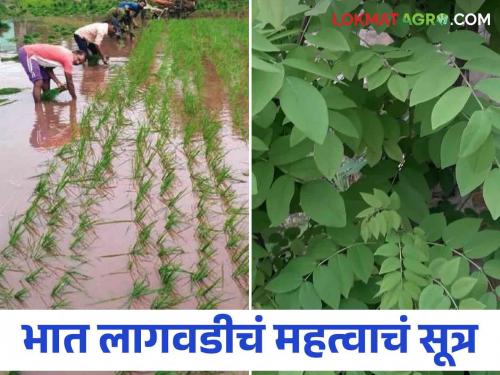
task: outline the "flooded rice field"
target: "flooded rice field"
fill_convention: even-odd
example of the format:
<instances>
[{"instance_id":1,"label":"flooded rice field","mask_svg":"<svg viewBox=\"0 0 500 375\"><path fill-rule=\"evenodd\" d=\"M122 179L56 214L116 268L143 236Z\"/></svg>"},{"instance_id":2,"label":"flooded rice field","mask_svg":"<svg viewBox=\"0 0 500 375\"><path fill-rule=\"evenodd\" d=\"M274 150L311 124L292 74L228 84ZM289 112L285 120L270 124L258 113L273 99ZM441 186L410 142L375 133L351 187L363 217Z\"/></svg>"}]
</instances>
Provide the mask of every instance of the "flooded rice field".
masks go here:
<instances>
[{"instance_id":1,"label":"flooded rice field","mask_svg":"<svg viewBox=\"0 0 500 375\"><path fill-rule=\"evenodd\" d=\"M134 41L105 40L102 48L110 58L110 65L74 67L74 79L78 100L74 103L66 92L57 97L57 101L34 106L29 82L20 64L14 61L0 61L0 87L22 88L21 92L10 95L0 108L0 197L0 308L210 308L231 309L246 308L248 301L248 141L247 107L240 104L248 101L247 23L243 20L222 19L199 19L148 23ZM36 35L40 42L54 41L54 23L77 27L90 20L51 20L11 22L9 32L0 35L0 57L12 56L29 35ZM72 35L60 35L58 43L74 49Z\"/></svg>"}]
</instances>

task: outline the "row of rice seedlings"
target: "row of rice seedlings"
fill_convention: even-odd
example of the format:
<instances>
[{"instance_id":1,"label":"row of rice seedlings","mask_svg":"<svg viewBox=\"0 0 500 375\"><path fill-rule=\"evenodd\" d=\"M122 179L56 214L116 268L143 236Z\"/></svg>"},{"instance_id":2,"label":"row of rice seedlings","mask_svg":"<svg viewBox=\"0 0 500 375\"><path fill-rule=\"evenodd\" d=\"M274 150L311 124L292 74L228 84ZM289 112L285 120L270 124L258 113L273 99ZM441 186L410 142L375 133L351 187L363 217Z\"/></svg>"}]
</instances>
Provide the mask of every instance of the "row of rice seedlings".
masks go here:
<instances>
[{"instance_id":1,"label":"row of rice seedlings","mask_svg":"<svg viewBox=\"0 0 500 375\"><path fill-rule=\"evenodd\" d=\"M197 139L201 129L201 124L199 113L201 107L200 88L203 84L203 77L202 72L199 68L196 46L191 44L192 22L170 22L169 37L169 45L173 62L173 71L182 79L183 109L185 120L183 140L183 147L194 191L197 197L197 203L195 215L197 220L197 226L195 230L198 243L198 251L199 259L195 269L191 275L191 280L195 286L199 309L215 309L220 302L219 292L221 280L219 277L214 277L214 271L211 264L216 251L213 245L216 232L209 221L210 211L209 213L210 202L213 198L213 189L211 180L204 170L203 173L197 164L199 160L204 154L203 140Z\"/></svg>"},{"instance_id":2,"label":"row of rice seedlings","mask_svg":"<svg viewBox=\"0 0 500 375\"><path fill-rule=\"evenodd\" d=\"M183 270L177 259L184 251L177 247L170 247L165 245L167 239L174 241L177 230L182 220L182 212L178 207L178 203L184 192L175 193L175 184L177 179L174 155L166 150L171 141L170 110L170 98L172 94L172 79L170 58L165 55L157 75L160 85L150 89L162 98L160 105L155 105L155 111L149 115L156 127L157 137L154 148L159 160L162 175L159 190L159 198L165 205L166 209L164 231L157 241L159 248L158 255L161 261L161 265L158 271L161 281L161 285L151 305L151 309L165 309L172 308L191 296L180 296L175 287Z\"/></svg>"},{"instance_id":3,"label":"row of rice seedlings","mask_svg":"<svg viewBox=\"0 0 500 375\"><path fill-rule=\"evenodd\" d=\"M236 192L232 189L231 185L233 178L230 168L225 163L225 155L221 143L220 133L221 125L213 119L208 109L201 105L196 109L200 123L201 132L205 143L205 157L211 174L215 183L215 188L224 205L226 215L226 219L224 225L224 232L226 236L226 248L231 252L231 259L236 267L233 273L233 277L242 279L243 282L248 273L248 247L244 245L245 237L240 228L240 223L246 214L246 210L235 205L236 197ZM207 44L205 38L195 31L191 36L190 43L197 55L192 61L196 61L190 66L194 70L196 76L203 77L204 69L201 63L203 58L204 48ZM197 88L199 92L203 83L203 79L197 79L198 86ZM199 27L201 21L195 20L195 28ZM210 27L208 23L204 26ZM209 55L212 56L212 50Z\"/></svg>"},{"instance_id":4,"label":"row of rice seedlings","mask_svg":"<svg viewBox=\"0 0 500 375\"><path fill-rule=\"evenodd\" d=\"M158 80L151 84L143 94L144 106L149 123L139 127L135 141L135 151L133 165L133 178L136 184L137 192L134 205L135 221L138 226L138 236L131 253L137 256L147 255L145 251L155 247L162 264L158 270L160 282L160 287L151 292L156 294L151 304L152 309L163 309L172 308L183 300L176 292L175 287L179 275L182 271L179 264L174 258L182 251L176 247L172 248L165 245L168 235L180 224L181 213L176 204L182 195L172 195L175 178L175 166L171 157L164 151L169 140L170 132L168 125L168 84L166 78L168 74L167 63L163 62L155 76ZM156 221L147 224L145 220L151 204L151 196L153 188L159 188L159 200L164 202L167 208L165 219L164 231L156 237L155 229ZM142 296L147 295L145 285L149 285L146 276L142 279L134 281L131 295ZM154 160L158 160L162 174L160 184L156 186L157 171L153 165ZM141 285L144 293L136 293ZM159 106L157 100L159 95L162 99Z\"/></svg>"},{"instance_id":5,"label":"row of rice seedlings","mask_svg":"<svg viewBox=\"0 0 500 375\"><path fill-rule=\"evenodd\" d=\"M197 35L201 40L199 47L203 54L210 57L216 68L218 74L222 79L225 84L228 93L228 97L234 123L239 130L244 140L248 141L248 125L246 121L249 85L248 82L248 71L249 67L248 56L248 24L246 19L220 18L215 20L201 19L195 20L195 28Z\"/></svg>"}]
</instances>

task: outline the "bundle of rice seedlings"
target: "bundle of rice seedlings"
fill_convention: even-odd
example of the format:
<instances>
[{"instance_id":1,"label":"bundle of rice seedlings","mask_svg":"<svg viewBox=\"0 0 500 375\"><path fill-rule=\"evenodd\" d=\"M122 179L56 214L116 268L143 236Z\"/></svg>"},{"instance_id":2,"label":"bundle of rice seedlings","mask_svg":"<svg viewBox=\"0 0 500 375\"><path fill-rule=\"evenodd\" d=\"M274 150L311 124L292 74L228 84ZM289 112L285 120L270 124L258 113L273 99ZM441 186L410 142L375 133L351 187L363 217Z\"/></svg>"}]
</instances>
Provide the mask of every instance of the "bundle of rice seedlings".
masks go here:
<instances>
[{"instance_id":1,"label":"bundle of rice seedlings","mask_svg":"<svg viewBox=\"0 0 500 375\"><path fill-rule=\"evenodd\" d=\"M48 102L53 101L54 101L59 94L60 94L60 90L56 88L55 89L51 89L43 92L41 96L42 101Z\"/></svg>"},{"instance_id":2,"label":"bundle of rice seedlings","mask_svg":"<svg viewBox=\"0 0 500 375\"><path fill-rule=\"evenodd\" d=\"M88 66L95 66L99 65L100 56L99 55L91 54L87 57Z\"/></svg>"}]
</instances>

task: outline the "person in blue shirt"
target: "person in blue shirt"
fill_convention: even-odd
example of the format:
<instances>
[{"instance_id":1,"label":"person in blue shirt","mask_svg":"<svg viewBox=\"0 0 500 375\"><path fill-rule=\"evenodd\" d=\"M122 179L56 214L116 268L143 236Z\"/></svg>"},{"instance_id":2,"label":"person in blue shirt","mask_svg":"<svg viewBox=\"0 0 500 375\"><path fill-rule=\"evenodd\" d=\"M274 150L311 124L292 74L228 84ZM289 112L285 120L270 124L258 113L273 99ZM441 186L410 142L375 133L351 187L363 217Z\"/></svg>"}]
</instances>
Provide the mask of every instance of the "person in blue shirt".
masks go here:
<instances>
[{"instance_id":1,"label":"person in blue shirt","mask_svg":"<svg viewBox=\"0 0 500 375\"><path fill-rule=\"evenodd\" d=\"M139 26L135 23L134 18L141 14L145 6L146 8L147 2L143 0L138 2L128 1L121 1L118 6L119 9L123 9L125 12L125 17L124 22L130 27L132 23L132 25L136 27Z\"/></svg>"},{"instance_id":2,"label":"person in blue shirt","mask_svg":"<svg viewBox=\"0 0 500 375\"><path fill-rule=\"evenodd\" d=\"M117 7L122 8L126 10L130 10L134 12L134 16L135 16L141 12L143 8L147 5L146 1L132 2L134 1L121 1Z\"/></svg>"},{"instance_id":3,"label":"person in blue shirt","mask_svg":"<svg viewBox=\"0 0 500 375\"><path fill-rule=\"evenodd\" d=\"M131 1L121 1L118 5L110 10L105 18L105 22L111 23L114 27L116 31L115 35L119 38L125 33L129 33L132 38L133 34L131 29L132 27L133 19L139 15L147 5L146 1L133 2Z\"/></svg>"}]
</instances>

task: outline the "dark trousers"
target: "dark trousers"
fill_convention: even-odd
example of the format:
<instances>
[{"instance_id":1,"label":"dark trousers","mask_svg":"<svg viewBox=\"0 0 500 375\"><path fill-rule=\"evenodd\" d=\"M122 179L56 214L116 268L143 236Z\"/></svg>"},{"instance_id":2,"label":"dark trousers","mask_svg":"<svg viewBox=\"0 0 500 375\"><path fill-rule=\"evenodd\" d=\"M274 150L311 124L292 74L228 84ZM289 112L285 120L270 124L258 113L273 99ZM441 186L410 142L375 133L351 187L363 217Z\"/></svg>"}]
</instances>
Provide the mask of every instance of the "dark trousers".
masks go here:
<instances>
[{"instance_id":1,"label":"dark trousers","mask_svg":"<svg viewBox=\"0 0 500 375\"><path fill-rule=\"evenodd\" d=\"M98 53L97 47L95 44L87 42L85 39L76 34L74 34L74 38L79 50L82 50L88 57L90 53L97 55Z\"/></svg>"}]
</instances>

